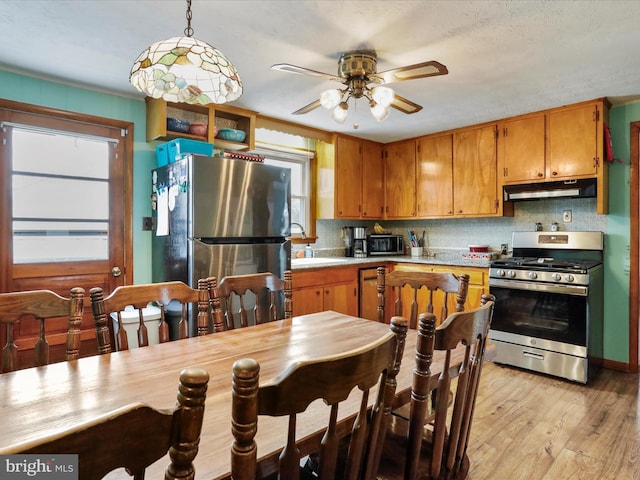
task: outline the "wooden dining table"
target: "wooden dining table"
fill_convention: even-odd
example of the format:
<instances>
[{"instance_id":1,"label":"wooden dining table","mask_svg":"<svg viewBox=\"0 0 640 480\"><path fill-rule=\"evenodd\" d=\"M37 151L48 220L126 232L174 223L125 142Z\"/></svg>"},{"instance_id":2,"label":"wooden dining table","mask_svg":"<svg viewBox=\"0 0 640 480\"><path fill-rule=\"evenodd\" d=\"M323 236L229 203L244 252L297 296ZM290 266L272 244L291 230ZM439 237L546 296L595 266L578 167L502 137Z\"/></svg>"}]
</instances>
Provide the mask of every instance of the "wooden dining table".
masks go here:
<instances>
[{"instance_id":1,"label":"wooden dining table","mask_svg":"<svg viewBox=\"0 0 640 480\"><path fill-rule=\"evenodd\" d=\"M259 361L261 382L275 377L295 361L314 359L358 348L375 340L388 331L388 325L331 311L326 311L260 325L118 352L0 374L0 454L12 445L35 440L42 436L56 433L131 403L142 402L156 408L169 408L175 405L180 370L191 365L206 369L210 374L199 452L195 460L196 479L228 478L230 470L231 424L231 365L240 358L249 357ZM286 418L260 417L256 438L259 459L267 472L286 442ZM313 403L299 420L297 432L302 454L309 453L318 446L330 410L322 401ZM401 369L397 379L397 402L402 403L409 401L416 344L416 330L409 330ZM358 408L358 400L354 397L353 402L346 402L340 413L343 424L353 418ZM443 366L443 354L436 352L431 370L433 388ZM161 478L168 462L168 457L150 467L147 478ZM452 371L460 363L463 353L461 349L453 354ZM119 478L117 471L108 478Z\"/></svg>"}]
</instances>

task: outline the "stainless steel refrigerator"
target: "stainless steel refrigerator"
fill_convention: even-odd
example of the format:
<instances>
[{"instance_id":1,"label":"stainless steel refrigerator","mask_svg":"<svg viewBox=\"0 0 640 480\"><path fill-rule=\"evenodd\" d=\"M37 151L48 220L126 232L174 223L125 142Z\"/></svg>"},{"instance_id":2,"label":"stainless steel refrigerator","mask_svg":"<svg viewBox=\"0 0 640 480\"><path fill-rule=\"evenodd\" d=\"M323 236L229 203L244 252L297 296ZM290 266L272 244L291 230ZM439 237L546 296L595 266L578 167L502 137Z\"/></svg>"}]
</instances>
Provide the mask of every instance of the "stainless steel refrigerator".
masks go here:
<instances>
[{"instance_id":1,"label":"stainless steel refrigerator","mask_svg":"<svg viewBox=\"0 0 640 480\"><path fill-rule=\"evenodd\" d=\"M154 282L180 280L196 288L198 279L213 276L221 280L222 276L265 272L271 272L282 278L284 271L290 268L290 207L291 178L289 169L249 161L192 155L152 171L152 198L154 221L152 248L152 277Z\"/></svg>"}]
</instances>

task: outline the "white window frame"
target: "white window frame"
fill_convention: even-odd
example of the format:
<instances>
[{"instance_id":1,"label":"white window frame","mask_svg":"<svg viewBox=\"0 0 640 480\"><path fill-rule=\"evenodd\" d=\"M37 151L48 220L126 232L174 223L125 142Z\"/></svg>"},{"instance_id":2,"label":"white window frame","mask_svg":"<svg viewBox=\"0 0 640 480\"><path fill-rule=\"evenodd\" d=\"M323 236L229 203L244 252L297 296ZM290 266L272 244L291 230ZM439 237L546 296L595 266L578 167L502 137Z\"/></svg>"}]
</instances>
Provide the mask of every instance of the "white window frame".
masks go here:
<instances>
[{"instance_id":1,"label":"white window frame","mask_svg":"<svg viewBox=\"0 0 640 480\"><path fill-rule=\"evenodd\" d=\"M312 231L310 223L311 219L311 160L315 157L315 152L307 151L301 151L284 147L279 147L257 143L256 148L252 153L256 154L265 158L265 163L268 164L268 160L276 160L281 162L298 164L303 166L302 171L302 190L301 194L295 194L292 192L291 198L300 200L303 206L304 214L304 220L300 222L303 226L306 233ZM292 231L292 236L296 236Z\"/></svg>"}]
</instances>

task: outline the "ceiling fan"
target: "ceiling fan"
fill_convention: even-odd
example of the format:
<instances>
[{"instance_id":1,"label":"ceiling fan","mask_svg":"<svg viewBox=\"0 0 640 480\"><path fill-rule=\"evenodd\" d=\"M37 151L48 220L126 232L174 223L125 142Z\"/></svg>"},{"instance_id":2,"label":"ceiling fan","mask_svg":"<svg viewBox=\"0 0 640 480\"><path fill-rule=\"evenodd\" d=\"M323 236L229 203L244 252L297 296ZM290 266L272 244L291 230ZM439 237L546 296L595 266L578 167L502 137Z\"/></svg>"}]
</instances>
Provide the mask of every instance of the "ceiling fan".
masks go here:
<instances>
[{"instance_id":1,"label":"ceiling fan","mask_svg":"<svg viewBox=\"0 0 640 480\"><path fill-rule=\"evenodd\" d=\"M332 89L323 91L319 99L297 110L293 114L305 114L321 106L329 110L333 109L332 118L338 123L344 123L348 110L348 99L353 98L358 99L364 97L368 100L372 115L380 122L387 118L391 107L407 114L417 113L423 107L394 93L392 89L382 86L390 83L448 74L447 67L436 61L430 61L393 69L377 73L377 55L375 50L351 50L340 55L338 63L338 75L333 75L289 64L275 64L271 68L276 70L325 78L331 81L342 83L345 87L341 89Z\"/></svg>"}]
</instances>

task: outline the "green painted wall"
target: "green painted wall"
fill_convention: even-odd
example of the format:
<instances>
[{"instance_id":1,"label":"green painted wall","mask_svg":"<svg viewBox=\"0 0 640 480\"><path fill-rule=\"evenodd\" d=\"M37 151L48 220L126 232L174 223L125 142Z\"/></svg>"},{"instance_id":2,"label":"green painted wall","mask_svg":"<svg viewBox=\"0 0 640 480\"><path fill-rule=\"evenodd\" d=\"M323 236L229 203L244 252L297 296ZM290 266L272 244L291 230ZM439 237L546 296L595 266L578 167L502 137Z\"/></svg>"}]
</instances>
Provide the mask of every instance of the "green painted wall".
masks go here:
<instances>
[{"instance_id":1,"label":"green painted wall","mask_svg":"<svg viewBox=\"0 0 640 480\"><path fill-rule=\"evenodd\" d=\"M605 317L604 350L605 358L625 363L629 361L629 266L630 226L630 123L640 120L640 102L612 108L610 112L610 126L615 160L609 167L609 198L610 206L608 218L606 251L605 256Z\"/></svg>"},{"instance_id":2,"label":"green painted wall","mask_svg":"<svg viewBox=\"0 0 640 480\"><path fill-rule=\"evenodd\" d=\"M0 98L20 102L126 121L134 122L133 197L133 246L134 270L133 283L146 283L151 281L151 234L141 230L143 216L150 216L151 212L149 200L151 192L151 184L148 173L155 164L155 147L146 142L146 126L145 103L141 100L97 92L63 84L16 74L0 70Z\"/></svg>"},{"instance_id":3,"label":"green painted wall","mask_svg":"<svg viewBox=\"0 0 640 480\"><path fill-rule=\"evenodd\" d=\"M151 233L141 230L141 217L150 215L150 192L149 172L155 165L154 144L148 144L145 139L145 103L141 100L97 92L82 88L16 74L0 70L0 98L133 122L134 126L134 163L133 174L134 196L133 200L134 268L133 283L146 283L151 281ZM629 276L629 176L630 172L629 163L630 152L629 123L640 120L640 102L613 108L610 113L610 124L615 157L623 161L610 164L610 213L607 217L607 239L606 250L604 358L627 364L629 356L628 348ZM500 219L487 219L487 228L491 229L492 222Z\"/></svg>"}]
</instances>

